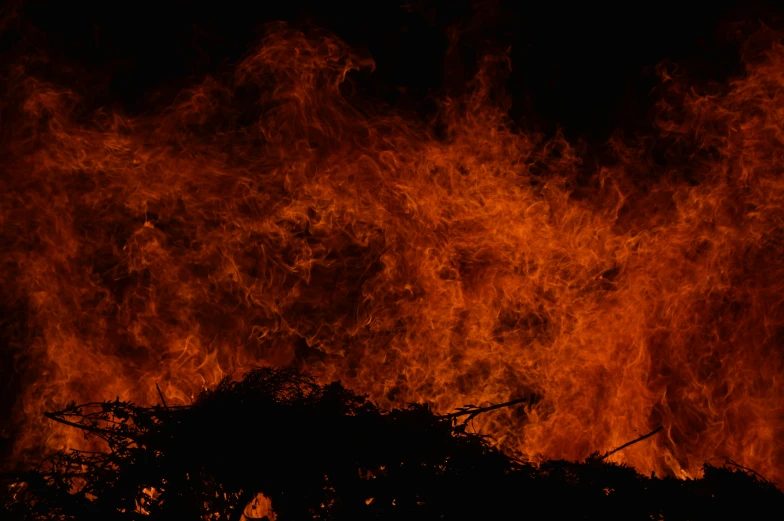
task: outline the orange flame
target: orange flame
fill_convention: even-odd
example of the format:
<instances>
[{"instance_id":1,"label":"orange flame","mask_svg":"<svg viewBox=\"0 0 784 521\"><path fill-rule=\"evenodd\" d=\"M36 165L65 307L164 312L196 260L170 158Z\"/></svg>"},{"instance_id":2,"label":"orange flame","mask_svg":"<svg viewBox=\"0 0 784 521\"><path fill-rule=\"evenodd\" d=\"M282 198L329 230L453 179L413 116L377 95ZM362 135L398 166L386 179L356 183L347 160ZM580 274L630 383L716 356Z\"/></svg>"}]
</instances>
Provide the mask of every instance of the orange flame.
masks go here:
<instances>
[{"instance_id":1,"label":"orange flame","mask_svg":"<svg viewBox=\"0 0 784 521\"><path fill-rule=\"evenodd\" d=\"M670 77L658 123L657 147L667 149L665 162L652 160L648 145L612 141L613 158L590 172L570 143L512 130L499 103L493 71L505 68L507 59L487 58L464 99L443 99L437 120L426 124L391 109L358 101L345 88L348 72L374 65L332 36L299 33L280 24L227 80L206 79L161 114L130 119L105 111L85 115L76 93L39 81L19 68L11 84L22 111L6 144L7 174L0 182L0 223L4 231L1 279L7 306L24 311L24 324L10 341L23 389L16 404L17 453L83 444L40 415L69 401L119 398L155 404L157 382L169 403L188 403L196 392L230 372L262 364L301 363L325 382L335 379L385 405L427 400L444 412L467 403L502 402L532 392L542 398L525 409L505 409L476 419L476 427L529 458L583 458L593 451L608 450L663 424L664 433L612 456L641 470L695 475L704 461L725 455L774 479L784 478L784 398L782 348L784 337L784 183L779 170L784 161L784 46L772 45L763 58L748 61L746 75L711 95L687 90Z\"/></svg>"}]
</instances>

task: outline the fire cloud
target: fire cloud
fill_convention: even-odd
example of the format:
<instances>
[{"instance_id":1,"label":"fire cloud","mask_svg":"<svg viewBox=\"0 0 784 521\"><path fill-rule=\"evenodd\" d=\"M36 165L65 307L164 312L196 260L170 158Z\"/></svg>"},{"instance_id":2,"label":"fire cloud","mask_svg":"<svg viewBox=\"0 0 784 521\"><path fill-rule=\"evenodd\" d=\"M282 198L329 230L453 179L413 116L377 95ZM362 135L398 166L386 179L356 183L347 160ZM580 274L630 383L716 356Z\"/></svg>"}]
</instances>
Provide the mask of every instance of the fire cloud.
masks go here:
<instances>
[{"instance_id":1,"label":"fire cloud","mask_svg":"<svg viewBox=\"0 0 784 521\"><path fill-rule=\"evenodd\" d=\"M612 456L641 470L695 475L704 461L725 455L774 479L784 479L784 398L782 348L784 337L784 182L781 175L784 128L784 47L777 45L747 63L745 76L710 93L691 90L667 75L654 138L610 143L611 157L594 169L566 141L513 130L494 89L505 58L487 58L463 99L442 99L436 120L427 123L353 97L345 87L349 71L374 66L334 37L277 26L228 78L206 79L161 113L131 118L107 111L85 112L78 93L39 80L19 65L8 82L9 96L20 108L2 137L7 174L0 180L1 270L4 306L19 324L6 330L20 392L14 410L17 458L84 442L44 420L41 413L72 401L120 398L155 404L157 382L170 404L183 403L227 373L263 364L300 363L323 381L338 380L385 406L427 400L443 413L467 403L499 402L534 393L539 399L526 408L504 409L476 420L476 427L529 458L578 458L609 449L662 425L663 433Z\"/></svg>"}]
</instances>

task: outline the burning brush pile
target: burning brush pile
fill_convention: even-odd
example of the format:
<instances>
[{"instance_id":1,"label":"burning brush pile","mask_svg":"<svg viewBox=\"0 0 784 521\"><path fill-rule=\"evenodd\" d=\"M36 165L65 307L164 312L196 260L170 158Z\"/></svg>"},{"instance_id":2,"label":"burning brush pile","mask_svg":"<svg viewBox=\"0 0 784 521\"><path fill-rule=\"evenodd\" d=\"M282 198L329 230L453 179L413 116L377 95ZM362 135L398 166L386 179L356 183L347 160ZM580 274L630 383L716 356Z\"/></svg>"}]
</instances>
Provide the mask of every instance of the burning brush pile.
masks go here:
<instances>
[{"instance_id":1,"label":"burning brush pile","mask_svg":"<svg viewBox=\"0 0 784 521\"><path fill-rule=\"evenodd\" d=\"M213 390L203 392L191 406L140 407L121 401L70 406L47 417L107 443L108 452L74 451L55 454L38 470L6 476L0 498L4 520L147 520L353 519L460 520L518 516L530 519L651 520L778 519L784 505L784 494L772 484L760 480L743 469L704 467L704 478L693 480L647 478L624 466L601 461L605 458L593 454L584 464L553 460L536 467L498 451L482 436L468 432L466 420L486 412L483 408L467 407L452 415L438 415L422 404L387 412L338 384L323 386L293 370L262 369L249 372L241 382L223 381Z\"/></svg>"},{"instance_id":2,"label":"burning brush pile","mask_svg":"<svg viewBox=\"0 0 784 521\"><path fill-rule=\"evenodd\" d=\"M781 495L754 472L776 483L784 479L784 145L784 45L768 30L749 40L744 51L745 72L724 85L694 85L674 68L661 67L657 110L649 135L614 138L594 157L561 136L524 131L511 121L503 87L510 60L505 53L486 55L461 94L440 96L425 116L370 100L355 86L375 69L373 60L329 34L274 24L257 47L231 69L193 84L162 109L129 116L80 84L80 75L31 51L4 70L0 126L0 319L2 390L0 430L7 441L6 467L33 468L51 453L42 468L13 478L5 497L8 519L185 518L240 519L249 503L270 501L281 519L359 517L455 518L546 501L549 507L628 519L693 519L738 507L738 493L759 505L781 505ZM611 454L605 452L653 431L657 434ZM297 367L315 379L290 371L255 367ZM687 512L673 506L680 497L695 507ZM224 377L251 371L247 377L230 384Z\"/></svg>"}]
</instances>

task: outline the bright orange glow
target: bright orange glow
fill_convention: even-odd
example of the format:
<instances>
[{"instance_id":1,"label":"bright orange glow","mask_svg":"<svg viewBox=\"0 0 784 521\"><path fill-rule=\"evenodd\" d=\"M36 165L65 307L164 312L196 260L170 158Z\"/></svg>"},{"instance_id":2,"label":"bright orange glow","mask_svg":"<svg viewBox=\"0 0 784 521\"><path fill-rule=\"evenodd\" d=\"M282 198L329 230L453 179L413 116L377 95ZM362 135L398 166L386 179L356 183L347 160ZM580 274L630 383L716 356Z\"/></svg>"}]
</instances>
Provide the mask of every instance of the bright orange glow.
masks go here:
<instances>
[{"instance_id":1,"label":"bright orange glow","mask_svg":"<svg viewBox=\"0 0 784 521\"><path fill-rule=\"evenodd\" d=\"M351 70L373 66L335 38L307 36L280 25L240 64L231 80L205 79L162 114L131 119L107 112L84 115L77 95L18 72L16 89L23 111L6 148L7 173L0 181L0 227L4 232L0 281L11 304L26 311L26 327L15 345L19 377L25 381L15 412L24 432L16 453L80 445L85 442L40 415L71 400L124 399L157 404L156 382L170 404L182 403L226 374L261 364L300 363L324 382L337 379L385 406L426 400L444 413L467 403L500 402L533 393L541 398L528 408L505 409L476 418L475 426L528 457L581 459L594 451L606 451L663 424L663 433L612 456L643 471L695 476L704 461L725 455L773 479L784 479L784 290L784 145L784 47L775 45L760 59L750 60L744 77L707 96L669 79L656 141L669 158L658 166L644 146L612 142L613 158L596 168L583 162L569 142L511 131L497 95L493 72L506 66L506 59L487 59L465 99L442 101L439 122L427 126L387 107L359 104L340 88Z\"/></svg>"}]
</instances>

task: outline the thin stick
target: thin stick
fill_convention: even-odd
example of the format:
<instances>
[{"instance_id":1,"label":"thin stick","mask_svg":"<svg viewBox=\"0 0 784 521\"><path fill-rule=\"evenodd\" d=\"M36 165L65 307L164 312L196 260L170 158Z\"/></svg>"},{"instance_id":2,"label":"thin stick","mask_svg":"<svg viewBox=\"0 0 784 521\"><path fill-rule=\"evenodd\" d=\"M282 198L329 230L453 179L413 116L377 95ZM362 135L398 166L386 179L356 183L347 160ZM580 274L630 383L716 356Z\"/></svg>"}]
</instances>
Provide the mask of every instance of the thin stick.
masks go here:
<instances>
[{"instance_id":1,"label":"thin stick","mask_svg":"<svg viewBox=\"0 0 784 521\"><path fill-rule=\"evenodd\" d=\"M648 433L624 444L608 452L599 458L599 460L603 460L610 456L627 447L634 444L646 439L656 434L662 430L664 426L660 426Z\"/></svg>"},{"instance_id":2,"label":"thin stick","mask_svg":"<svg viewBox=\"0 0 784 521\"><path fill-rule=\"evenodd\" d=\"M107 429L103 429L96 427L67 420L58 416L54 413L44 412L44 416L52 420L65 425L79 429L88 431L100 435L110 434L112 432Z\"/></svg>"},{"instance_id":3,"label":"thin stick","mask_svg":"<svg viewBox=\"0 0 784 521\"><path fill-rule=\"evenodd\" d=\"M756 471L748 467L741 465L730 459L725 457L725 465L731 465L738 468L751 473L755 475L759 478L764 482L768 482L770 481Z\"/></svg>"},{"instance_id":4,"label":"thin stick","mask_svg":"<svg viewBox=\"0 0 784 521\"><path fill-rule=\"evenodd\" d=\"M469 420L477 415L494 410L519 404L529 402L531 401L531 397L524 397L513 400L480 408L469 409L449 414L442 416L445 418L456 418L462 416L469 416Z\"/></svg>"},{"instance_id":5,"label":"thin stick","mask_svg":"<svg viewBox=\"0 0 784 521\"><path fill-rule=\"evenodd\" d=\"M156 388L159 395L163 404L164 408L168 409L168 406L166 402L165 398L157 382L156 383Z\"/></svg>"}]
</instances>

